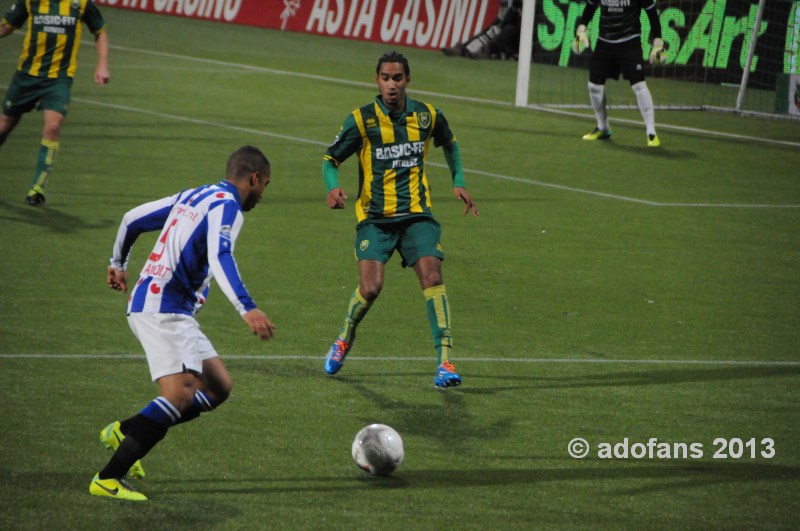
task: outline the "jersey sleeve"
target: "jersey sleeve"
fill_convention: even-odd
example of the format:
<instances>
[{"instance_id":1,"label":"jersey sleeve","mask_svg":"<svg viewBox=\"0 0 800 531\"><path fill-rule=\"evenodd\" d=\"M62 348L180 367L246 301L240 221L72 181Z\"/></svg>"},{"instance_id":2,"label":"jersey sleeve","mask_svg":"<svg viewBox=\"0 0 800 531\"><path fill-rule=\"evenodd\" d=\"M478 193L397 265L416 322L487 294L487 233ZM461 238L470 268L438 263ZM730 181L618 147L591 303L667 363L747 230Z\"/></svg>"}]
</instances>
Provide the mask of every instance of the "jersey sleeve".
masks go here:
<instances>
[{"instance_id":1,"label":"jersey sleeve","mask_svg":"<svg viewBox=\"0 0 800 531\"><path fill-rule=\"evenodd\" d=\"M586 25L588 26L594 16L594 14L599 4L598 2L592 0L588 0L581 14L576 21L576 26L582 24Z\"/></svg>"},{"instance_id":2,"label":"jersey sleeve","mask_svg":"<svg viewBox=\"0 0 800 531\"><path fill-rule=\"evenodd\" d=\"M82 19L92 33L95 34L105 29L105 22L99 10L92 0L88 0L86 6Z\"/></svg>"},{"instance_id":3,"label":"jersey sleeve","mask_svg":"<svg viewBox=\"0 0 800 531\"><path fill-rule=\"evenodd\" d=\"M18 29L21 28L27 19L29 15L27 7L27 2L24 0L18 0L12 4L9 10L5 15L1 22Z\"/></svg>"},{"instance_id":4,"label":"jersey sleeve","mask_svg":"<svg viewBox=\"0 0 800 531\"><path fill-rule=\"evenodd\" d=\"M662 28L660 20L656 6L655 0L649 6L644 8L646 14L648 18L650 25L651 32L650 35L651 40L657 38L662 38Z\"/></svg>"},{"instance_id":5,"label":"jersey sleeve","mask_svg":"<svg viewBox=\"0 0 800 531\"><path fill-rule=\"evenodd\" d=\"M362 147L363 140L354 116L352 112L345 120L333 142L325 152L324 159L331 162L337 167Z\"/></svg>"},{"instance_id":6,"label":"jersey sleeve","mask_svg":"<svg viewBox=\"0 0 800 531\"><path fill-rule=\"evenodd\" d=\"M434 126L433 134L434 146L437 147L448 146L455 141L455 136L451 130L444 114L438 109L436 109L436 120Z\"/></svg>"},{"instance_id":7,"label":"jersey sleeve","mask_svg":"<svg viewBox=\"0 0 800 531\"><path fill-rule=\"evenodd\" d=\"M184 192L178 194L141 205L129 211L123 216L114 245L110 262L111 266L122 271L126 270L131 250L139 235L146 232L161 230L168 217L172 207Z\"/></svg>"},{"instance_id":8,"label":"jersey sleeve","mask_svg":"<svg viewBox=\"0 0 800 531\"><path fill-rule=\"evenodd\" d=\"M240 276L233 254L236 239L243 223L243 214L233 199L223 201L213 206L209 211L207 219L208 223L207 240L208 263L213 276L220 288L241 316L257 306L248 293Z\"/></svg>"}]
</instances>

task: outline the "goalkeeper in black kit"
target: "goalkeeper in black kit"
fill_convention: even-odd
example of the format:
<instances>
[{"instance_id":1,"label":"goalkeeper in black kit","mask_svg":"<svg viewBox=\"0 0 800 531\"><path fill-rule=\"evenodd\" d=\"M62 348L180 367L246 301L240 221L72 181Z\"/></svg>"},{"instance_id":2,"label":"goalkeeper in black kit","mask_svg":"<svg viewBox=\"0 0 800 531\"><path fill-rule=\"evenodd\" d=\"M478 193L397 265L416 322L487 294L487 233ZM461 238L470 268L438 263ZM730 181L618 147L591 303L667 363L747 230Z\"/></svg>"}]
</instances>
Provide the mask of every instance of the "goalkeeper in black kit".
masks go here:
<instances>
[{"instance_id":1,"label":"goalkeeper in black kit","mask_svg":"<svg viewBox=\"0 0 800 531\"><path fill-rule=\"evenodd\" d=\"M659 147L661 143L656 133L653 100L645 81L641 36L640 14L643 9L649 20L653 42L649 57L650 64L661 64L667 59L655 0L588 0L583 13L578 19L573 50L577 54L590 47L586 27L600 7L599 28L596 45L590 62L589 89L590 101L597 120L597 127L590 133L583 136L583 140L609 139L611 135L606 108L605 83L607 79L619 79L620 72L629 82L636 96L637 104L646 126L648 147Z\"/></svg>"}]
</instances>

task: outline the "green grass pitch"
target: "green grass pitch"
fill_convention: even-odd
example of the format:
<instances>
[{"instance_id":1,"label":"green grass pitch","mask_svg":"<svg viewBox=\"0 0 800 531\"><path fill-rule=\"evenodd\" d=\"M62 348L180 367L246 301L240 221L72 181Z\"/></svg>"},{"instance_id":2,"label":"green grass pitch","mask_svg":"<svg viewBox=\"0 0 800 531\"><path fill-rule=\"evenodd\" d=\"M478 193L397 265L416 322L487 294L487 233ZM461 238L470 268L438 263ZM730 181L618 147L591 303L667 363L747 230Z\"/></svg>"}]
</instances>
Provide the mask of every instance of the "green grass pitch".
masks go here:
<instances>
[{"instance_id":1,"label":"green grass pitch","mask_svg":"<svg viewBox=\"0 0 800 531\"><path fill-rule=\"evenodd\" d=\"M397 257L387 266L385 290L359 330L359 340L338 378L324 377L321 358L336 334L357 275L352 253L357 162L347 161L341 178L350 198L347 211L328 211L320 171L322 154L348 112L375 97L374 66L384 46L108 10L112 83L103 89L93 85L94 48L84 44L59 156L43 209L23 205L42 128L39 114L27 115L0 152L0 529L256 529L796 528L800 511L800 124L707 112L657 112L662 149L648 149L637 111L611 111L613 141L587 144L579 139L595 125L588 111L560 113L512 108L516 63L468 61L410 48L411 95L443 109L461 143L468 186L481 211L480 219L465 218L452 196L442 152L430 154L434 210L444 229L444 274L453 314L454 360L465 381L461 388L441 393L433 389L434 359L422 295L412 272L401 270ZM227 154L245 143L261 147L271 159L274 176L261 205L248 215L237 246L238 264L250 292L279 327L274 342L255 340L217 288L198 320L228 364L237 385L229 402L215 412L174 430L143 462L148 476L136 484L151 500L135 505L88 496L89 481L110 456L96 438L103 425L134 413L156 395L143 356L124 319L125 297L105 287L105 268L121 215L142 202L223 177ZM350 461L350 444L356 432L371 421L390 424L405 438L406 460L391 478L366 479ZM624 442L702 443L702 458L600 458L599 445ZM9 82L22 41L16 33L0 42L0 84ZM577 436L591 443L590 456L573 460L566 447ZM155 237L150 234L135 247L132 270L137 272ZM716 438L732 441L727 456L714 458ZM765 437L774 441L774 456L766 453ZM658 104L660 79L650 86Z\"/></svg>"}]
</instances>

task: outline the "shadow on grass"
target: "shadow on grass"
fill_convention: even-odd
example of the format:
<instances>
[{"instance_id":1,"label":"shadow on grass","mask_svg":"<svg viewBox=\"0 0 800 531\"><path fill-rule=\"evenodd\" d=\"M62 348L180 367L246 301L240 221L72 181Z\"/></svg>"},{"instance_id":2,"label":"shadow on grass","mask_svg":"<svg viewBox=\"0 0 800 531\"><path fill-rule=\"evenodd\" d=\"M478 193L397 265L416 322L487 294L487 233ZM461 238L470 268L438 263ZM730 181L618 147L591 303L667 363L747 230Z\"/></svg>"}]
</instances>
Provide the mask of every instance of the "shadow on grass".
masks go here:
<instances>
[{"instance_id":1,"label":"shadow on grass","mask_svg":"<svg viewBox=\"0 0 800 531\"><path fill-rule=\"evenodd\" d=\"M94 222L89 222L79 217L61 211L46 204L38 207L32 207L23 203L21 198L18 204L0 200L0 219L43 227L57 233L67 234L84 230L103 229L111 226L115 223L107 219Z\"/></svg>"},{"instance_id":2,"label":"shadow on grass","mask_svg":"<svg viewBox=\"0 0 800 531\"><path fill-rule=\"evenodd\" d=\"M378 387L362 383L359 379L339 377L338 380L378 407L385 414L384 418L360 417L360 422L364 425L375 423L387 424L404 434L423 436L441 447L460 451L475 444L475 440L501 440L510 435L514 422L513 417L494 418L487 424L480 425L475 422L481 418L472 414L463 396L458 393L457 389L439 390L430 390L440 395L441 404L421 404L402 401L395 396L382 393ZM429 377L433 388L433 377L428 373L424 374Z\"/></svg>"},{"instance_id":3,"label":"shadow on grass","mask_svg":"<svg viewBox=\"0 0 800 531\"><path fill-rule=\"evenodd\" d=\"M423 489L522 486L556 482L597 481L613 487L613 481L620 481L621 493L633 495L665 490L703 487L713 485L758 482L796 482L800 477L800 468L763 463L678 463L642 465L641 461L630 463L609 462L606 466L594 466L592 461L576 462L568 467L533 469L486 468L465 469L401 470L388 477L372 477L359 473L353 477L297 477L241 479L188 478L148 481L166 493L255 494L294 492L337 492L379 488L419 490ZM647 480L647 487L631 488L630 481Z\"/></svg>"},{"instance_id":4,"label":"shadow on grass","mask_svg":"<svg viewBox=\"0 0 800 531\"><path fill-rule=\"evenodd\" d=\"M471 381L501 380L505 385L487 387L460 387L459 392L466 394L494 394L499 392L532 389L575 389L586 388L666 385L767 378L776 377L800 377L800 367L766 367L740 366L738 367L688 368L662 370L573 375L556 377L500 375L494 376L482 375L471 375L467 372L462 374Z\"/></svg>"}]
</instances>

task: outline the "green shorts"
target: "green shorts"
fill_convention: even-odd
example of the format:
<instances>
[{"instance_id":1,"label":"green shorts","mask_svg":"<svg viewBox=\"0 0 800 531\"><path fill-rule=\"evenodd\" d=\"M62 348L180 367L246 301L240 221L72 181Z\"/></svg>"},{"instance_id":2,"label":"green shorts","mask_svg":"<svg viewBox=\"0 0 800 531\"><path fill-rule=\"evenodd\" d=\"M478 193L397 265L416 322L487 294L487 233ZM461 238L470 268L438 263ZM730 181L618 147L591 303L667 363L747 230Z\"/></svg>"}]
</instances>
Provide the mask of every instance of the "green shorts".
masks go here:
<instances>
[{"instance_id":1,"label":"green shorts","mask_svg":"<svg viewBox=\"0 0 800 531\"><path fill-rule=\"evenodd\" d=\"M8 89L3 104L3 113L8 116L16 117L31 111L35 107L39 110L52 110L66 116L71 96L72 78L65 77L61 78L43 78L30 76L20 72L16 72Z\"/></svg>"},{"instance_id":2,"label":"green shorts","mask_svg":"<svg viewBox=\"0 0 800 531\"><path fill-rule=\"evenodd\" d=\"M403 267L413 266L420 258L431 255L444 261L444 253L440 242L441 234L441 228L438 222L431 218L417 217L401 221L381 222L363 221L356 226L355 251L357 260L377 260L385 264L396 250L401 254Z\"/></svg>"}]
</instances>

